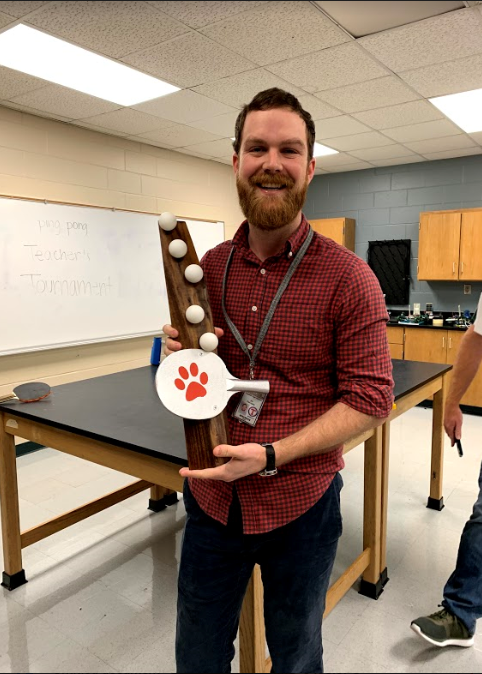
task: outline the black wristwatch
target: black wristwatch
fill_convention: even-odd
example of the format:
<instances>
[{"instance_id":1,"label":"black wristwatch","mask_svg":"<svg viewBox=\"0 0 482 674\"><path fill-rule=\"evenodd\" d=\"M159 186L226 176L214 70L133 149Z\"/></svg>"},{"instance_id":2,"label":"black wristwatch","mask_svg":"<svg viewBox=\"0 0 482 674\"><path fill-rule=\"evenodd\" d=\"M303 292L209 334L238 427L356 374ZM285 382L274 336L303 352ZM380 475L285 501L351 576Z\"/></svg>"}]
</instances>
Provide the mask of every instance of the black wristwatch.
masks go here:
<instances>
[{"instance_id":1,"label":"black wristwatch","mask_svg":"<svg viewBox=\"0 0 482 674\"><path fill-rule=\"evenodd\" d=\"M277 474L278 470L276 467L276 457L274 448L271 443L259 443L265 448L266 452L266 457L267 461L265 469L260 472L259 471L259 475L264 477L267 476L273 476Z\"/></svg>"}]
</instances>

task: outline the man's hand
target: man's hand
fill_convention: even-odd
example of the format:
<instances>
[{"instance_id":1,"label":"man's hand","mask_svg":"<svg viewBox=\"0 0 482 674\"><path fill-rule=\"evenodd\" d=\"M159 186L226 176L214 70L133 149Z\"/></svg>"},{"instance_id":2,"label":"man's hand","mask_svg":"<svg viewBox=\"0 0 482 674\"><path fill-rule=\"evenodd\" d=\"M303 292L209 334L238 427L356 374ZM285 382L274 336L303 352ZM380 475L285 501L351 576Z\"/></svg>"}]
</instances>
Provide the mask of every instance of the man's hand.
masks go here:
<instances>
[{"instance_id":1,"label":"man's hand","mask_svg":"<svg viewBox=\"0 0 482 674\"><path fill-rule=\"evenodd\" d=\"M229 457L230 461L222 465L212 468L201 470L190 470L187 468L182 468L179 472L182 477L190 477L194 478L218 480L230 482L249 475L258 473L266 467L266 451L264 447L256 443L249 443L237 446L233 446L224 444L214 448L213 452L216 457Z\"/></svg>"},{"instance_id":2,"label":"man's hand","mask_svg":"<svg viewBox=\"0 0 482 674\"><path fill-rule=\"evenodd\" d=\"M162 331L167 337L165 344L164 353L167 356L182 349L182 344L176 340L179 334L178 330L167 324L163 326ZM217 337L219 338L224 335L224 331L220 328L215 328L214 330Z\"/></svg>"},{"instance_id":3,"label":"man's hand","mask_svg":"<svg viewBox=\"0 0 482 674\"><path fill-rule=\"evenodd\" d=\"M447 405L444 414L444 428L451 441L451 446L454 446L456 440L460 440L462 436L462 430L463 416L459 406L457 405Z\"/></svg>"}]
</instances>

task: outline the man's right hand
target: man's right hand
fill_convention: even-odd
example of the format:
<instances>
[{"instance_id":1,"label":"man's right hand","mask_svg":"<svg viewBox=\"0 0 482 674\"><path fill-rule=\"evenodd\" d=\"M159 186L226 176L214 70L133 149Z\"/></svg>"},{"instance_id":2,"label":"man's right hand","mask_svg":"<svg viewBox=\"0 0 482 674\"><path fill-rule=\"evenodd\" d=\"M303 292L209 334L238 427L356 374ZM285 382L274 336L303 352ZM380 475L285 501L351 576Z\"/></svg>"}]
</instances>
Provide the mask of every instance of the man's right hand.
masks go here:
<instances>
[{"instance_id":1,"label":"man's right hand","mask_svg":"<svg viewBox=\"0 0 482 674\"><path fill-rule=\"evenodd\" d=\"M167 356L182 349L182 344L175 339L179 336L178 330L167 324L163 326L162 331L166 336L166 338L164 350L164 354ZM224 331L220 328L215 328L214 330L217 337L219 338L224 335Z\"/></svg>"},{"instance_id":2,"label":"man's right hand","mask_svg":"<svg viewBox=\"0 0 482 674\"><path fill-rule=\"evenodd\" d=\"M459 406L450 404L445 406L444 419L444 428L451 441L451 446L454 446L456 440L460 440L462 435L462 430L463 416Z\"/></svg>"}]
</instances>

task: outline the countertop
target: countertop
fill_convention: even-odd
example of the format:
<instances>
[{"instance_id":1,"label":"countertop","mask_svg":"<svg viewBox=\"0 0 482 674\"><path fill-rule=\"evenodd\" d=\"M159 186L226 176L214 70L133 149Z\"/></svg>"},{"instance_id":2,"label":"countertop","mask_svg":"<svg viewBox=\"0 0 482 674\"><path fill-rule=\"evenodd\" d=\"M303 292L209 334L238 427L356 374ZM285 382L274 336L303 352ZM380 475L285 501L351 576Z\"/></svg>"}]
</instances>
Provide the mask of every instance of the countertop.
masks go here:
<instances>
[{"instance_id":1,"label":"countertop","mask_svg":"<svg viewBox=\"0 0 482 674\"><path fill-rule=\"evenodd\" d=\"M464 332L469 328L465 327L455 327L449 323L442 326L434 326L430 324L424 325L425 324L420 324L402 323L389 321L387 324L388 327L395 327L416 328L421 329L419 328L434 330L445 330L461 332Z\"/></svg>"}]
</instances>

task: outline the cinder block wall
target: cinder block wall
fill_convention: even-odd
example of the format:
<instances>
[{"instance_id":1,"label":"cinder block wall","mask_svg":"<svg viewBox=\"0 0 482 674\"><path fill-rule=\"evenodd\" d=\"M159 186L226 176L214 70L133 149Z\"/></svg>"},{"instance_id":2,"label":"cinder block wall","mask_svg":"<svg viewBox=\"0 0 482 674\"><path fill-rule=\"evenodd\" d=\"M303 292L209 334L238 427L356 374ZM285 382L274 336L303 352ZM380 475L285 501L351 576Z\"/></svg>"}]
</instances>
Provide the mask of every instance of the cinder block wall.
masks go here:
<instances>
[{"instance_id":1,"label":"cinder block wall","mask_svg":"<svg viewBox=\"0 0 482 674\"><path fill-rule=\"evenodd\" d=\"M420 212L427 211L482 207L482 155L460 158L435 161L316 176L310 185L305 213L309 218L338 217L350 217L356 219L356 253L366 261L368 241L400 239L410 239L412 254L410 303L420 302L422 310L427 302L432 302L437 311L454 311L460 303L462 309L475 310L482 287L482 282L472 282L472 295L463 295L463 282L417 281L417 271Z\"/></svg>"}]
</instances>

